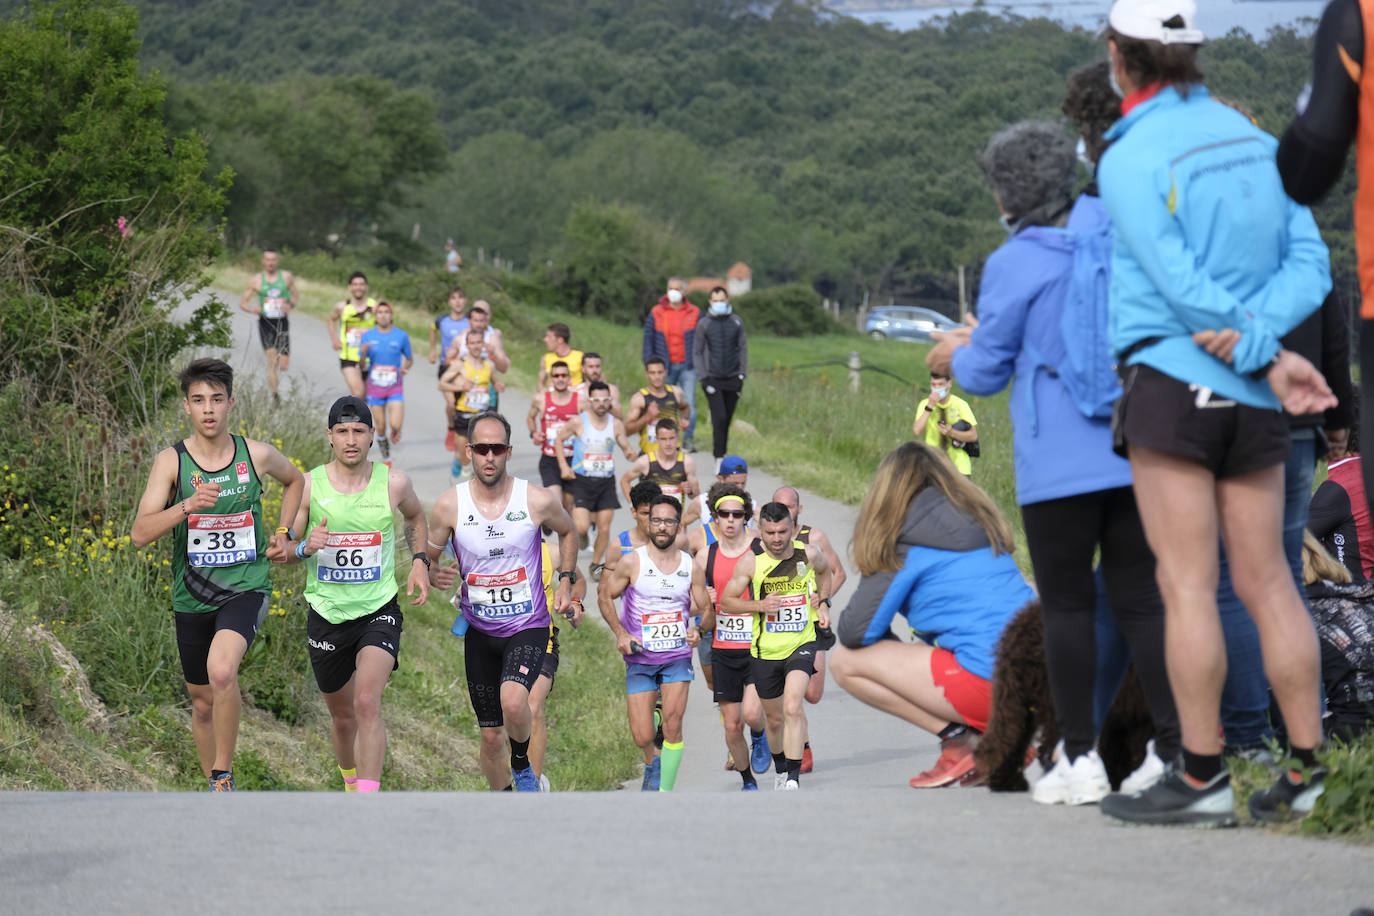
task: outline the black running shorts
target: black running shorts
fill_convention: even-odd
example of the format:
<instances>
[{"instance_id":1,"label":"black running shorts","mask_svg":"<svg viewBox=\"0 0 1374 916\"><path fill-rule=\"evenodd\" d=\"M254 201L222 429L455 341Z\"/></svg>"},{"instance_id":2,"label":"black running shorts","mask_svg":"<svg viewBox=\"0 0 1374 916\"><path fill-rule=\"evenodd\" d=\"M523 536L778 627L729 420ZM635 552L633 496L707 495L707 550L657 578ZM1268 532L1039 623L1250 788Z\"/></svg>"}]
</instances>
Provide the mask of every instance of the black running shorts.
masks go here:
<instances>
[{"instance_id":1,"label":"black running shorts","mask_svg":"<svg viewBox=\"0 0 1374 916\"><path fill-rule=\"evenodd\" d=\"M275 319L259 316L258 328L261 344L264 350L276 350L279 355L285 356L290 354L290 342L289 319L285 317L279 319Z\"/></svg>"},{"instance_id":2,"label":"black running shorts","mask_svg":"<svg viewBox=\"0 0 1374 916\"><path fill-rule=\"evenodd\" d=\"M175 632L184 678L187 683L199 686L209 684L207 665L208 655L214 637L220 630L231 630L240 634L250 646L258 629L266 617L269 605L269 595L259 592L244 592L236 595L215 610L203 613L175 613Z\"/></svg>"},{"instance_id":3,"label":"black running shorts","mask_svg":"<svg viewBox=\"0 0 1374 916\"><path fill-rule=\"evenodd\" d=\"M577 475L571 483L571 489L575 507L585 509L593 513L605 510L615 510L620 508L617 493L615 477L589 477Z\"/></svg>"},{"instance_id":4,"label":"black running shorts","mask_svg":"<svg viewBox=\"0 0 1374 916\"><path fill-rule=\"evenodd\" d=\"M348 682L356 669L356 657L362 647L377 646L390 653L394 659L398 657L403 618L395 596L388 603L377 610L341 624L330 623L311 608L307 620L310 658L318 686L323 693L330 694L342 689ZM399 666L398 661L393 661L393 671Z\"/></svg>"},{"instance_id":5,"label":"black running shorts","mask_svg":"<svg viewBox=\"0 0 1374 916\"><path fill-rule=\"evenodd\" d=\"M809 677L815 673L815 657L817 650L816 642L812 641L802 645L792 652L786 659L774 660L767 660L751 657L751 674L760 698L769 700L783 696L785 679L791 671L804 671Z\"/></svg>"},{"instance_id":6,"label":"black running shorts","mask_svg":"<svg viewBox=\"0 0 1374 916\"><path fill-rule=\"evenodd\" d=\"M745 686L752 681L751 668L751 657L748 649L722 649L713 647L711 657L713 679L713 700L718 703L738 703L742 701Z\"/></svg>"},{"instance_id":7,"label":"black running shorts","mask_svg":"<svg viewBox=\"0 0 1374 916\"><path fill-rule=\"evenodd\" d=\"M567 487L572 483L562 479L558 462L556 457L541 454L538 466L541 482L541 486L548 487L556 486Z\"/></svg>"},{"instance_id":8,"label":"black running shorts","mask_svg":"<svg viewBox=\"0 0 1374 916\"><path fill-rule=\"evenodd\" d=\"M500 697L501 685L508 681L519 683L528 690L542 670L550 634L548 625L523 630L507 637L491 636L474 627L468 629L465 639L465 668L470 700L480 728L501 727L504 721Z\"/></svg>"},{"instance_id":9,"label":"black running shorts","mask_svg":"<svg viewBox=\"0 0 1374 916\"><path fill-rule=\"evenodd\" d=\"M1150 448L1203 465L1217 478L1227 478L1260 470L1287 461L1290 443L1288 420L1282 411L1258 408L1210 396L1200 403L1200 392L1186 383L1143 364L1128 366L1123 375L1123 395L1114 419L1120 454L1126 455L1131 446Z\"/></svg>"}]
</instances>

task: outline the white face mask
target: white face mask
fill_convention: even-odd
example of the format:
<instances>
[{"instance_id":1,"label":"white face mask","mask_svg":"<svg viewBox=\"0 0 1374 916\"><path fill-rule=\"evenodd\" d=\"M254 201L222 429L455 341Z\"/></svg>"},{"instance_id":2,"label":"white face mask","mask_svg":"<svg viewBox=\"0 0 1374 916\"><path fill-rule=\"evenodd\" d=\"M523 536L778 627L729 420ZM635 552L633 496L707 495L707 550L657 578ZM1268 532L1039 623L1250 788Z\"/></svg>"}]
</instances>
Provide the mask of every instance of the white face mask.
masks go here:
<instances>
[{"instance_id":1,"label":"white face mask","mask_svg":"<svg viewBox=\"0 0 1374 916\"><path fill-rule=\"evenodd\" d=\"M1015 233L1019 228L1019 223L1012 220L1012 218L1006 214L1001 214L999 217L999 223L1009 236Z\"/></svg>"},{"instance_id":2,"label":"white face mask","mask_svg":"<svg viewBox=\"0 0 1374 916\"><path fill-rule=\"evenodd\" d=\"M709 306L710 314L718 316L728 315L731 311L731 307L729 301L712 301Z\"/></svg>"},{"instance_id":3,"label":"white face mask","mask_svg":"<svg viewBox=\"0 0 1374 916\"><path fill-rule=\"evenodd\" d=\"M1081 136L1077 141L1076 150L1076 155L1078 160L1082 165L1089 176L1095 176L1095 163L1087 156L1087 143Z\"/></svg>"},{"instance_id":4,"label":"white face mask","mask_svg":"<svg viewBox=\"0 0 1374 916\"><path fill-rule=\"evenodd\" d=\"M942 401L946 398L949 392L948 388L943 387L939 388L933 388L932 393L938 401Z\"/></svg>"},{"instance_id":5,"label":"white face mask","mask_svg":"<svg viewBox=\"0 0 1374 916\"><path fill-rule=\"evenodd\" d=\"M668 289L667 294L668 298L671 303L676 304L680 303L683 298L682 291L675 289Z\"/></svg>"},{"instance_id":6,"label":"white face mask","mask_svg":"<svg viewBox=\"0 0 1374 916\"><path fill-rule=\"evenodd\" d=\"M1123 88L1119 83L1115 72L1116 66L1116 61L1114 56L1109 52L1108 60L1109 66L1108 74L1110 87L1114 93L1120 98L1124 99L1127 94Z\"/></svg>"}]
</instances>

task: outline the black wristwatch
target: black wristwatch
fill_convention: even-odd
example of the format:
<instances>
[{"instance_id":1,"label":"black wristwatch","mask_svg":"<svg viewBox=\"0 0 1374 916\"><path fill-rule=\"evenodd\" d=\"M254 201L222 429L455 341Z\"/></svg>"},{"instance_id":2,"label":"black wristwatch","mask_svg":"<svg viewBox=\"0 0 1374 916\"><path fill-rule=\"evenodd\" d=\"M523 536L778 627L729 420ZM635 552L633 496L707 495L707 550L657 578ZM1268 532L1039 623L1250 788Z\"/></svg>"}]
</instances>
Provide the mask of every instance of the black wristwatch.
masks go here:
<instances>
[{"instance_id":1,"label":"black wristwatch","mask_svg":"<svg viewBox=\"0 0 1374 916\"><path fill-rule=\"evenodd\" d=\"M426 552L416 552L412 557L412 564L416 559L423 561L427 569L432 568L432 562Z\"/></svg>"},{"instance_id":2,"label":"black wristwatch","mask_svg":"<svg viewBox=\"0 0 1374 916\"><path fill-rule=\"evenodd\" d=\"M822 603L826 605L828 609L833 609L833 607L830 597L820 599L818 603Z\"/></svg>"},{"instance_id":3,"label":"black wristwatch","mask_svg":"<svg viewBox=\"0 0 1374 916\"><path fill-rule=\"evenodd\" d=\"M1280 356L1282 352L1282 348L1280 348L1271 359L1264 366L1250 374L1252 378L1258 381L1264 381L1269 373L1280 361Z\"/></svg>"},{"instance_id":4,"label":"black wristwatch","mask_svg":"<svg viewBox=\"0 0 1374 916\"><path fill-rule=\"evenodd\" d=\"M565 578L569 580L570 584L575 584L578 578L576 569L572 570L566 571L561 571L557 574L559 579L563 579Z\"/></svg>"}]
</instances>

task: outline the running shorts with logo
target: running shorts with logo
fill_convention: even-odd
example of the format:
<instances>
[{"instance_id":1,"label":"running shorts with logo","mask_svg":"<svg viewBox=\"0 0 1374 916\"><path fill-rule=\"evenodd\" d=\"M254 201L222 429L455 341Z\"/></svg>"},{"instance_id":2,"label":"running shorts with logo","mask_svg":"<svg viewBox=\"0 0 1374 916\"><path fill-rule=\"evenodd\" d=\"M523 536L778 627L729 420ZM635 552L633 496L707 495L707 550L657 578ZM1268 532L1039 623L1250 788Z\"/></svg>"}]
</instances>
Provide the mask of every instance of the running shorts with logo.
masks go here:
<instances>
[{"instance_id":1,"label":"running shorts with logo","mask_svg":"<svg viewBox=\"0 0 1374 916\"><path fill-rule=\"evenodd\" d=\"M398 656L404 618L394 595L391 600L373 612L339 623L332 623L311 608L306 619L310 658L317 684L322 693L333 693L343 688L354 675L358 653L366 646L377 646L393 656L393 671L399 667Z\"/></svg>"},{"instance_id":2,"label":"running shorts with logo","mask_svg":"<svg viewBox=\"0 0 1374 916\"><path fill-rule=\"evenodd\" d=\"M1281 411L1255 407L1217 397L1139 362L1123 370L1123 392L1112 420L1120 454L1124 456L1131 445L1152 448L1204 466L1218 478L1236 476L1280 464L1287 460L1290 444L1290 433L1286 415Z\"/></svg>"},{"instance_id":3,"label":"running shorts with logo","mask_svg":"<svg viewBox=\"0 0 1374 916\"><path fill-rule=\"evenodd\" d=\"M499 694L501 685L509 681L517 683L528 690L542 671L550 635L550 625L515 632L507 637L493 636L474 627L468 630L465 639L466 678L471 702L480 728L500 727L505 723Z\"/></svg>"}]
</instances>

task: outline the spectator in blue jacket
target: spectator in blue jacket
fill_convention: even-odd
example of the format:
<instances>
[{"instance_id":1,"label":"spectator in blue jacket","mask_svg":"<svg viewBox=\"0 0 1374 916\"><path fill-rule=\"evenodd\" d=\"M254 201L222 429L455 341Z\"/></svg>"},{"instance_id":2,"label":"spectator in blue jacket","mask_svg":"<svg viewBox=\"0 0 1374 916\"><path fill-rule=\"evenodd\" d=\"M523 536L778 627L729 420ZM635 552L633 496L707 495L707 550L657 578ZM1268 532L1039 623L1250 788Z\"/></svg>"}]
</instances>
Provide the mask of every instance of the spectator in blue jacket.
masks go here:
<instances>
[{"instance_id":1,"label":"spectator in blue jacket","mask_svg":"<svg viewBox=\"0 0 1374 916\"><path fill-rule=\"evenodd\" d=\"M961 329L943 338L927 357L933 373L950 365L960 385L975 395L993 395L1010 384L1016 488L1043 613L1047 669L1062 744L1056 764L1032 789L1032 799L1043 804L1095 804L1111 791L1105 768L1095 749L1093 703L1097 669L1094 558L1099 554L1108 602L1127 639L1155 722L1157 752L1165 761L1178 754L1178 726L1164 660L1164 609L1134 495L1129 463L1113 453L1109 418L1084 416L1060 373L1069 346L1101 346L1104 364L1108 358L1106 339L1066 340L1060 326L1074 276L1076 236L1100 232L1107 219L1099 199L1091 194L1072 196L1077 167L1074 143L1055 125L1025 121L994 135L979 160L1012 234L987 260L980 287L977 329ZM1105 316L1105 300L1094 305Z\"/></svg>"},{"instance_id":2,"label":"spectator in blue jacket","mask_svg":"<svg viewBox=\"0 0 1374 916\"><path fill-rule=\"evenodd\" d=\"M837 683L858 699L940 737L941 754L933 768L910 780L914 788L940 787L961 780L974 772L973 743L988 724L995 647L1010 618L1034 597L1014 561L1012 530L989 496L959 473L941 452L922 443L908 441L885 457L859 512L851 549L863 578L839 620L837 638L843 647L832 656L831 669ZM903 616L921 642L903 643L890 630L896 617Z\"/></svg>"},{"instance_id":3,"label":"spectator in blue jacket","mask_svg":"<svg viewBox=\"0 0 1374 916\"><path fill-rule=\"evenodd\" d=\"M1234 825L1233 796L1221 755L1218 708L1226 667L1226 651L1217 609L1218 531L1225 544L1234 586L1258 627L1268 679L1280 706L1298 766L1249 800L1255 819L1278 820L1310 811L1323 787L1315 753L1321 739L1318 645L1283 551L1284 466L1291 440L1280 405L1296 415L1326 409L1336 402L1320 372L1302 356L1283 348L1278 340L1318 307L1330 289L1329 257L1310 212L1286 197L1275 163L1276 142L1240 113L1209 98L1195 57L1204 35L1196 28L1194 0L1117 0L1108 16L1107 43L1114 83L1123 97L1121 119L1106 133L1112 144L1101 159L1097 183L1115 231L1111 294L1111 341L1123 370L1123 395L1116 414L1119 445L1126 450L1167 613L1167 658L1181 725L1183 763L1142 794L1104 798L1103 813L1128 822Z\"/></svg>"}]
</instances>

